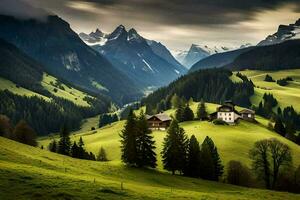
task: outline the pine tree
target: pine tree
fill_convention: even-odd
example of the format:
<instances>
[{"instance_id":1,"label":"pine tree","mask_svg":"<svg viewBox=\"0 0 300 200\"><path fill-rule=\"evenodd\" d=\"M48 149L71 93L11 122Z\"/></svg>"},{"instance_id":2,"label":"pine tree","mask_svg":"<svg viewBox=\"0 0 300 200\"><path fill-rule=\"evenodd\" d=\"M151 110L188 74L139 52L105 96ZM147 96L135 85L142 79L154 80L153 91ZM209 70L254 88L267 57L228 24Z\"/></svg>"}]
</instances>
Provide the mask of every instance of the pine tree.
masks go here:
<instances>
[{"instance_id":1,"label":"pine tree","mask_svg":"<svg viewBox=\"0 0 300 200\"><path fill-rule=\"evenodd\" d=\"M165 169L172 172L174 175L177 170L181 173L182 173L185 167L186 160L187 142L187 138L183 129L179 127L179 125L176 119L174 119L171 123L171 124L167 131L167 135L165 138L163 143L162 158L164 169Z\"/></svg>"},{"instance_id":2,"label":"pine tree","mask_svg":"<svg viewBox=\"0 0 300 200\"><path fill-rule=\"evenodd\" d=\"M184 120L184 108L182 104L179 104L177 109L175 113L175 117L178 122L183 122Z\"/></svg>"},{"instance_id":3,"label":"pine tree","mask_svg":"<svg viewBox=\"0 0 300 200\"><path fill-rule=\"evenodd\" d=\"M69 136L69 132L67 127L65 123L61 129L60 134L60 139L58 143L58 151L56 151L60 154L66 155L70 155L71 141Z\"/></svg>"},{"instance_id":4,"label":"pine tree","mask_svg":"<svg viewBox=\"0 0 300 200\"><path fill-rule=\"evenodd\" d=\"M183 112L183 121L190 121L194 120L194 114L192 110L190 108L188 104L187 104L184 109Z\"/></svg>"},{"instance_id":5,"label":"pine tree","mask_svg":"<svg viewBox=\"0 0 300 200\"><path fill-rule=\"evenodd\" d=\"M276 122L275 120L274 131L276 132L284 137L286 133L285 128L280 117L277 117Z\"/></svg>"},{"instance_id":6,"label":"pine tree","mask_svg":"<svg viewBox=\"0 0 300 200\"><path fill-rule=\"evenodd\" d=\"M142 111L138 119L137 128L138 128L137 137L137 153L138 155L137 166L142 167L150 167L155 168L157 164L156 163L156 154L154 150L155 150L155 143L153 139L152 132L149 128L145 114Z\"/></svg>"},{"instance_id":7,"label":"pine tree","mask_svg":"<svg viewBox=\"0 0 300 200\"><path fill-rule=\"evenodd\" d=\"M78 154L78 158L84 159L85 158L85 154L84 143L82 138L81 136L78 142L78 152L77 152Z\"/></svg>"},{"instance_id":8,"label":"pine tree","mask_svg":"<svg viewBox=\"0 0 300 200\"><path fill-rule=\"evenodd\" d=\"M208 118L208 114L207 114L205 102L204 103L203 98L199 104L198 103L197 114L197 118L201 120L206 120Z\"/></svg>"},{"instance_id":9,"label":"pine tree","mask_svg":"<svg viewBox=\"0 0 300 200\"><path fill-rule=\"evenodd\" d=\"M184 174L187 176L194 177L200 177L200 170L201 164L200 159L200 148L199 143L194 135L192 135L189 141L189 143L187 153L187 159L186 166Z\"/></svg>"},{"instance_id":10,"label":"pine tree","mask_svg":"<svg viewBox=\"0 0 300 200\"><path fill-rule=\"evenodd\" d=\"M75 141L74 142L71 148L71 156L74 158L80 158L79 155L79 149Z\"/></svg>"},{"instance_id":11,"label":"pine tree","mask_svg":"<svg viewBox=\"0 0 300 200\"><path fill-rule=\"evenodd\" d=\"M101 162L108 161L107 155L105 150L102 146L99 150L98 156L97 157L97 161L103 161Z\"/></svg>"},{"instance_id":12,"label":"pine tree","mask_svg":"<svg viewBox=\"0 0 300 200\"><path fill-rule=\"evenodd\" d=\"M200 157L200 164L201 162L200 169L200 177L207 180L214 180L215 174L215 169L214 164L213 157L211 153L210 148L207 143L203 143L201 146Z\"/></svg>"},{"instance_id":13,"label":"pine tree","mask_svg":"<svg viewBox=\"0 0 300 200\"><path fill-rule=\"evenodd\" d=\"M224 167L222 164L220 157L218 153L217 148L214 143L212 139L211 138L207 136L204 141L203 144L208 146L211 154L214 166L214 175L212 180L218 181L220 176L222 176Z\"/></svg>"},{"instance_id":14,"label":"pine tree","mask_svg":"<svg viewBox=\"0 0 300 200\"><path fill-rule=\"evenodd\" d=\"M16 126L13 133L13 137L12 139L21 143L33 146L37 146L36 138L36 134L34 130L23 120L21 120Z\"/></svg>"},{"instance_id":15,"label":"pine tree","mask_svg":"<svg viewBox=\"0 0 300 200\"><path fill-rule=\"evenodd\" d=\"M56 140L53 139L49 145L48 148L50 152L57 152L57 144Z\"/></svg>"},{"instance_id":16,"label":"pine tree","mask_svg":"<svg viewBox=\"0 0 300 200\"><path fill-rule=\"evenodd\" d=\"M129 165L136 165L137 158L137 145L136 141L137 135L136 136L137 130L137 122L136 117L132 109L131 111L130 109L125 126L120 135L121 139L121 158L123 162Z\"/></svg>"},{"instance_id":17,"label":"pine tree","mask_svg":"<svg viewBox=\"0 0 300 200\"><path fill-rule=\"evenodd\" d=\"M172 108L178 108L178 107L180 104L181 99L178 97L176 93L172 96L171 100Z\"/></svg>"}]
</instances>

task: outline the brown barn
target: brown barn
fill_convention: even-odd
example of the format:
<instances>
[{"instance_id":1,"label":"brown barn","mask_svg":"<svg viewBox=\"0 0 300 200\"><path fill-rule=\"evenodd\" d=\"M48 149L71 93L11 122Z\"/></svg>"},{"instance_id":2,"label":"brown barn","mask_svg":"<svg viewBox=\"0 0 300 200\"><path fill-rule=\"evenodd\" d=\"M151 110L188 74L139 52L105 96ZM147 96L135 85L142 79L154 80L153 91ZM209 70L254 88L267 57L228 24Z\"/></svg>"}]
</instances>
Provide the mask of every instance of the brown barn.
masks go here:
<instances>
[{"instance_id":1,"label":"brown barn","mask_svg":"<svg viewBox=\"0 0 300 200\"><path fill-rule=\"evenodd\" d=\"M163 113L159 113L161 114L157 114L152 116L147 115L147 119L149 127L152 130L166 130L169 126L172 119L167 115Z\"/></svg>"},{"instance_id":2,"label":"brown barn","mask_svg":"<svg viewBox=\"0 0 300 200\"><path fill-rule=\"evenodd\" d=\"M255 111L249 109L245 109L241 111L240 112L242 119L243 119L247 121L255 121Z\"/></svg>"}]
</instances>

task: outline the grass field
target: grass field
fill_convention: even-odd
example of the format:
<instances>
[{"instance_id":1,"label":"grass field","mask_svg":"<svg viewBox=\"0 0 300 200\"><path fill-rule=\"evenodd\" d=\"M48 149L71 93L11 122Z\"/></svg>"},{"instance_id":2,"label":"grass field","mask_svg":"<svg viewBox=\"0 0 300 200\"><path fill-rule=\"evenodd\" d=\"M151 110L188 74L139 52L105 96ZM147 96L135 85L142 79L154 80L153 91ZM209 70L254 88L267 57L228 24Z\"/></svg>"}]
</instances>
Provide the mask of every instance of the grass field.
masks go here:
<instances>
[{"instance_id":1,"label":"grass field","mask_svg":"<svg viewBox=\"0 0 300 200\"><path fill-rule=\"evenodd\" d=\"M37 93L21 87L19 85L17 88L17 85L11 81L8 80L0 77L0 90L6 90L6 89L10 91L15 94L17 94L23 96L37 96L42 98L48 101L50 101L50 99L48 97L41 95Z\"/></svg>"},{"instance_id":2,"label":"grass field","mask_svg":"<svg viewBox=\"0 0 300 200\"><path fill-rule=\"evenodd\" d=\"M56 86L57 80L56 78L50 75L46 74L43 75L42 86L54 95L59 97L64 98L80 106L90 106L84 99L84 97L88 96L87 94L74 88L68 86L64 84L61 84L62 90L60 87ZM54 91L55 89L56 91L56 92Z\"/></svg>"},{"instance_id":3,"label":"grass field","mask_svg":"<svg viewBox=\"0 0 300 200\"><path fill-rule=\"evenodd\" d=\"M300 69L293 70L271 71L262 71L248 70L240 72L245 75L252 80L255 85L260 88L255 88L255 95L252 96L251 101L254 105L258 105L261 100L264 93L272 93L279 103L279 106L283 108L292 105L299 113L300 111ZM280 86L276 83L272 82L265 82L264 79L267 73L272 76L274 80L285 78L288 76L293 78L294 81L290 82L287 86ZM233 76L232 80L236 80L237 77Z\"/></svg>"},{"instance_id":4,"label":"grass field","mask_svg":"<svg viewBox=\"0 0 300 200\"><path fill-rule=\"evenodd\" d=\"M200 142L202 142L206 136L210 136L216 144L224 164L225 164L232 159L239 160L249 165L250 161L248 157L248 153L250 149L256 141L267 138L276 138L289 145L292 150L295 165L300 165L300 156L296 156L300 154L300 148L294 143L267 129L268 120L265 119L258 116L257 119L259 123L255 124L243 121L239 124L235 126L227 126L215 125L209 122L194 121L181 123L182 129L183 127L189 137L193 134L197 137ZM109 159L115 161L120 162L120 139L119 135L124 125L125 121L117 122L94 131L90 131L91 126L96 127L98 122L96 119L93 123L91 118L85 126L85 130L79 131L72 135L72 140L78 141L80 136L82 137L88 150L96 154L102 145L107 151ZM162 149L162 143L166 133L165 131L154 131L153 133L157 148L156 150L158 157L158 169L162 170L162 167L160 153ZM47 146L52 139L49 137L40 138L40 145ZM217 106L216 104L207 104L207 109L209 113L214 112ZM198 103L193 103L191 107L195 113ZM175 111L174 109L166 111L167 114L172 115Z\"/></svg>"},{"instance_id":5,"label":"grass field","mask_svg":"<svg viewBox=\"0 0 300 200\"><path fill-rule=\"evenodd\" d=\"M127 168L118 161L102 162L80 160L67 157L36 148L28 146L0 137L0 188L1 186L0 199L4 200L41 199L101 199L105 200L110 199L177 199L200 199L211 200L220 199L225 200L240 199L244 200L257 199L270 199L279 200L284 199L288 200L299 199L300 195L256 189L251 189L197 179L187 178L179 176L173 176L167 173L154 170ZM122 125L117 123L113 127ZM121 182L124 186L121 190Z\"/></svg>"}]
</instances>

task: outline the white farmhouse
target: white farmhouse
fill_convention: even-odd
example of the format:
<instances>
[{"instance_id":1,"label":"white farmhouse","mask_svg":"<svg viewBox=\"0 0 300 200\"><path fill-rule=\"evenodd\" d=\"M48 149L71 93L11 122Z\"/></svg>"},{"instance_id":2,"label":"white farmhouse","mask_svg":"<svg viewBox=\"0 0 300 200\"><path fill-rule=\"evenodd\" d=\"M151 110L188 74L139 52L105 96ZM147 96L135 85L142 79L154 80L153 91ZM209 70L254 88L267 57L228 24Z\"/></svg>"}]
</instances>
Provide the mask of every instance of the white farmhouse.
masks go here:
<instances>
[{"instance_id":1,"label":"white farmhouse","mask_svg":"<svg viewBox=\"0 0 300 200\"><path fill-rule=\"evenodd\" d=\"M225 102L225 104L217 108L217 119L220 119L230 124L232 124L234 123L241 117L238 111L235 110L235 105L231 102L227 101L229 102Z\"/></svg>"}]
</instances>

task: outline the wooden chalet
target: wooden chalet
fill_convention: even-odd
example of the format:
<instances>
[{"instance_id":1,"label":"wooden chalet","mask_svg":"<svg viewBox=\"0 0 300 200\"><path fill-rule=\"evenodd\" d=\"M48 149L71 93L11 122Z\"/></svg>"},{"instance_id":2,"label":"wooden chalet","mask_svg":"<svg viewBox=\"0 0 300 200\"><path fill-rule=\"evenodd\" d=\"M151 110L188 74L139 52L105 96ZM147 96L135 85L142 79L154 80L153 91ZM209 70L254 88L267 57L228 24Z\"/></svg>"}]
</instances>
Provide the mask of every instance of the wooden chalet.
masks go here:
<instances>
[{"instance_id":1,"label":"wooden chalet","mask_svg":"<svg viewBox=\"0 0 300 200\"><path fill-rule=\"evenodd\" d=\"M254 111L249 109L245 109L239 112L235 109L235 104L231 101L226 101L225 103L217 108L216 112L213 113L209 115L210 120L219 119L226 122L230 124L234 124L240 119L242 119L248 121L255 121L255 113Z\"/></svg>"},{"instance_id":2,"label":"wooden chalet","mask_svg":"<svg viewBox=\"0 0 300 200\"><path fill-rule=\"evenodd\" d=\"M172 120L169 116L163 113L159 113L161 114L151 115L153 116L147 115L147 119L149 127L152 130L166 130L169 126Z\"/></svg>"}]
</instances>

